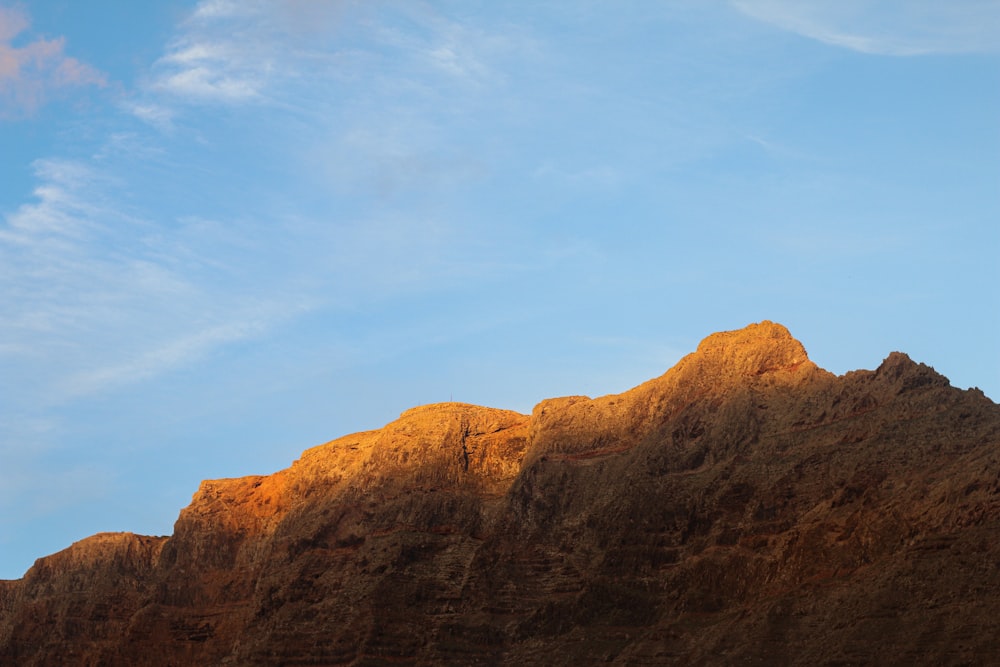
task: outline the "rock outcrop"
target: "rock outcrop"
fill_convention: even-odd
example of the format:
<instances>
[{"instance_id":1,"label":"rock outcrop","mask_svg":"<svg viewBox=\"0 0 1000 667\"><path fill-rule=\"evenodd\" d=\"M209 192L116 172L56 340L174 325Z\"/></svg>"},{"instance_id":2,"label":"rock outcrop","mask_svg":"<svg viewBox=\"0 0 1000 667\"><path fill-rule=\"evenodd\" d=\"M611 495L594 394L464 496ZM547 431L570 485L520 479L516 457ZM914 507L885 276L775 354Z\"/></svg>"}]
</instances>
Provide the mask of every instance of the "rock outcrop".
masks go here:
<instances>
[{"instance_id":1,"label":"rock outcrop","mask_svg":"<svg viewBox=\"0 0 1000 667\"><path fill-rule=\"evenodd\" d=\"M382 429L346 436L307 451L289 468L274 475L204 482L167 538L102 533L38 561L20 581L0 582L0 665L583 664L999 664L1000 645L1000 408L977 390L961 391L930 368L893 352L878 369L835 376L810 362L803 347L781 325L765 322L710 336L666 374L625 393L597 398L573 397L542 401L531 415L454 403L416 407Z\"/></svg>"}]
</instances>

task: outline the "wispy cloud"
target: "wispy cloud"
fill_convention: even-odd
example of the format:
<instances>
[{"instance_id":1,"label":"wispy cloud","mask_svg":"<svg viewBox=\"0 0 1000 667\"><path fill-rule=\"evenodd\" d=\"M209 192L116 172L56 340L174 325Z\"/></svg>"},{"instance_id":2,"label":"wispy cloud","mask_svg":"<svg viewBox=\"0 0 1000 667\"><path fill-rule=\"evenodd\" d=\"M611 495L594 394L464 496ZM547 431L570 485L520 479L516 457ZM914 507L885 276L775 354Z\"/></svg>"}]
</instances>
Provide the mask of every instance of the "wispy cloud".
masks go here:
<instances>
[{"instance_id":1,"label":"wispy cloud","mask_svg":"<svg viewBox=\"0 0 1000 667\"><path fill-rule=\"evenodd\" d=\"M217 235L206 239L184 224L173 234L163 225L136 216L114 204L111 194L118 181L92 166L66 160L37 161L35 199L5 217L0 228L0 310L5 314L0 324L0 359L10 380L21 383L23 400L51 403L119 387L153 377L202 357L219 346L265 334L272 326L298 314L304 307L302 299L269 293L264 288L244 294L204 280L206 272L227 272L227 248Z\"/></svg>"},{"instance_id":2,"label":"wispy cloud","mask_svg":"<svg viewBox=\"0 0 1000 667\"><path fill-rule=\"evenodd\" d=\"M935 0L822 0L807 2L792 0L732 0L732 5L744 14L791 32L835 46L873 55L910 56L934 54L993 53L1000 51L1000 4L992 0L956 0L948 3Z\"/></svg>"},{"instance_id":3,"label":"wispy cloud","mask_svg":"<svg viewBox=\"0 0 1000 667\"><path fill-rule=\"evenodd\" d=\"M8 229L0 229L0 240L19 245L34 244L51 241L59 237L81 237L87 228L93 228L99 207L93 202L85 201L78 196L79 191L95 180L94 172L80 163L58 160L37 160L34 165L35 175L41 181L34 191L37 202L22 205L14 214L7 217Z\"/></svg>"},{"instance_id":4,"label":"wispy cloud","mask_svg":"<svg viewBox=\"0 0 1000 667\"><path fill-rule=\"evenodd\" d=\"M200 30L193 30L172 44L169 51L154 65L155 77L150 87L154 91L183 102L210 102L233 103L250 101L260 96L271 68L268 59L259 50L259 43L251 47L252 41L232 39L211 43L205 41L206 37ZM139 106L138 111L149 107Z\"/></svg>"},{"instance_id":5,"label":"wispy cloud","mask_svg":"<svg viewBox=\"0 0 1000 667\"><path fill-rule=\"evenodd\" d=\"M169 108L152 103L137 103L134 102L126 104L126 109L136 117L159 129L166 130L172 127L173 113Z\"/></svg>"},{"instance_id":6,"label":"wispy cloud","mask_svg":"<svg viewBox=\"0 0 1000 667\"><path fill-rule=\"evenodd\" d=\"M229 321L210 325L203 329L181 334L175 338L163 341L151 348L137 350L132 357L95 368L80 371L64 379L59 385L59 393L66 397L84 396L149 379L202 358L218 347L240 341L256 338L267 333L276 321L286 319L302 308L299 304L272 304L261 304L255 311L229 315Z\"/></svg>"},{"instance_id":7,"label":"wispy cloud","mask_svg":"<svg viewBox=\"0 0 1000 667\"><path fill-rule=\"evenodd\" d=\"M205 0L198 5L192 15L193 19L209 19L230 17L247 11L254 3L250 2L242 3L235 2L232 0Z\"/></svg>"},{"instance_id":8,"label":"wispy cloud","mask_svg":"<svg viewBox=\"0 0 1000 667\"><path fill-rule=\"evenodd\" d=\"M103 86L107 84L106 76L94 68L65 54L65 39L61 37L50 39L38 38L20 46L15 46L14 41L31 26L27 14L17 8L0 7L0 118L15 118L31 114L51 97L64 89L92 85Z\"/></svg>"},{"instance_id":9,"label":"wispy cloud","mask_svg":"<svg viewBox=\"0 0 1000 667\"><path fill-rule=\"evenodd\" d=\"M412 94L431 96L462 86L491 89L503 81L501 70L493 66L494 60L529 48L530 40L510 25L490 31L445 16L428 6L334 0L320 3L304 0L251 1L236 3L226 0L206 0L198 4L154 65L143 89L144 99L135 110L140 116L154 98L159 105L267 103L286 108L309 109L312 103L333 99L349 104L353 86L363 82L367 95L391 93L396 96Z\"/></svg>"},{"instance_id":10,"label":"wispy cloud","mask_svg":"<svg viewBox=\"0 0 1000 667\"><path fill-rule=\"evenodd\" d=\"M295 2L291 0L233 2L229 0L202 0L182 24L161 58L155 61L144 91L159 100L158 106L182 104L240 104L268 102L268 88L277 82L294 76L295 68L289 66L301 48L282 41L288 29L321 30L342 3ZM145 111L151 107L146 103L135 106L138 117L149 119Z\"/></svg>"},{"instance_id":11,"label":"wispy cloud","mask_svg":"<svg viewBox=\"0 0 1000 667\"><path fill-rule=\"evenodd\" d=\"M273 102L282 83L300 78L303 63L322 55L330 48L295 44L289 36L329 35L332 26L336 25L347 1L317 2L293 0L233 2L229 0L205 0L198 4L152 69L145 92L161 97L157 115L150 114L151 104L137 104L134 109L137 117L158 122L165 104L237 104ZM312 82L322 86L329 73L322 73Z\"/></svg>"},{"instance_id":12,"label":"wispy cloud","mask_svg":"<svg viewBox=\"0 0 1000 667\"><path fill-rule=\"evenodd\" d=\"M451 135L449 124L462 104L484 105L501 94L494 61L518 51L512 38L486 33L422 8L394 8L375 22L353 16L351 36L338 35L347 13L375 11L345 3L210 1L199 3L124 106L132 115L165 132L112 132L90 162L58 158L35 161L35 197L0 219L0 311L0 364L26 382L32 396L57 403L146 382L240 341L259 339L306 311L433 288L458 276L479 277L498 263L482 239L493 232L475 220L460 221L421 202L428 192L452 191L486 177L486 160ZM211 124L215 115L195 112L202 106L227 105L242 132L229 136ZM227 187L243 198L218 206ZM240 152L240 160L216 158L231 150ZM382 102L404 96L404 108ZM306 192L310 201L303 206L293 193ZM210 194L204 175L212 175ZM483 252L470 258L472 246Z\"/></svg>"}]
</instances>

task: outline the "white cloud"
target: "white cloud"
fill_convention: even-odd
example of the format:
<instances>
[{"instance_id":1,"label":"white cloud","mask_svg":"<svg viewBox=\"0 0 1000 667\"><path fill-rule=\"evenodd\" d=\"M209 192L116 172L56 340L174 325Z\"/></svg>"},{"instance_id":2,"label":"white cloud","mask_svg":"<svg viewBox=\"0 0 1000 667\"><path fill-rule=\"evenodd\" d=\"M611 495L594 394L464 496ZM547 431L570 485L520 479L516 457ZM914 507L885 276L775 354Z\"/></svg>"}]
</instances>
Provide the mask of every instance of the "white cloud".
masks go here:
<instances>
[{"instance_id":1,"label":"white cloud","mask_svg":"<svg viewBox=\"0 0 1000 667\"><path fill-rule=\"evenodd\" d=\"M498 35L492 35L452 22L438 18L429 24L433 30L430 41L422 47L422 52L430 64L444 74L469 83L488 85L495 83L501 75L485 62L490 54L507 48L506 40Z\"/></svg>"},{"instance_id":2,"label":"white cloud","mask_svg":"<svg viewBox=\"0 0 1000 667\"><path fill-rule=\"evenodd\" d=\"M213 100L224 102L238 102L252 99L258 96L261 83L253 77L228 75L211 66L195 66L164 77L157 82L156 88L173 95L191 99Z\"/></svg>"},{"instance_id":3,"label":"white cloud","mask_svg":"<svg viewBox=\"0 0 1000 667\"><path fill-rule=\"evenodd\" d=\"M746 15L788 31L832 45L874 55L905 56L934 54L993 53L1000 51L1000 4L994 0L957 0L946 2L938 0L819 0L808 2L793 0L732 0L732 5Z\"/></svg>"},{"instance_id":4,"label":"white cloud","mask_svg":"<svg viewBox=\"0 0 1000 667\"><path fill-rule=\"evenodd\" d=\"M77 162L57 160L39 160L34 163L35 174L41 182L33 191L38 203L24 204L13 214L7 217L8 230L0 229L0 240L19 245L44 243L58 237L79 237L94 227L98 206L93 202L84 200L77 195L79 191L94 182L97 178L92 170Z\"/></svg>"},{"instance_id":5,"label":"white cloud","mask_svg":"<svg viewBox=\"0 0 1000 667\"><path fill-rule=\"evenodd\" d=\"M351 73L335 67L339 43L331 37L348 4L316 14L309 3L237 3L216 1L199 3L125 109L158 129L184 128L168 135L113 132L90 163L56 159L36 161L36 198L0 219L0 311L0 361L25 380L31 395L52 403L133 385L161 375L236 342L265 336L275 327L322 303L358 303L374 296L422 289L456 272L468 272L490 258L469 259L456 245L476 237L423 210L364 210L331 217L299 209L293 200L262 214L234 202L223 217L186 203L172 220L143 200L145 189L176 202L175 192L203 185L190 169L211 173L215 188L225 188L245 176L255 191L292 185L316 172L374 181L377 192L390 195L446 189L484 177L485 164L459 142L450 143L446 124L454 110L440 103L482 94L480 83L492 79L490 61L512 47L504 38L487 36L421 10L403 9L403 22L418 22L417 38L395 42L378 27L360 20L350 48L365 55L350 61ZM291 99L287 106L276 105L246 121L268 141L274 129L288 132L274 157L291 165L287 184L267 184L235 162L204 164L197 116L184 108L204 104L267 104L277 99ZM328 36L298 40L306 17L328 20ZM404 114L386 107L379 101L407 85L412 99ZM263 160L266 154L249 147L245 154ZM305 152L320 165L301 166ZM208 139L225 148L225 139L212 134ZM163 186L149 179L177 179Z\"/></svg>"},{"instance_id":6,"label":"white cloud","mask_svg":"<svg viewBox=\"0 0 1000 667\"><path fill-rule=\"evenodd\" d=\"M143 100L134 106L138 116L149 107L162 109L176 103L189 104L207 103L240 104L259 99L271 76L273 55L270 51L274 45L265 37L266 16L262 17L267 4L253 3L237 3L221 0L209 0L198 5L152 69L152 77L146 87L148 93L152 93L155 101Z\"/></svg>"},{"instance_id":7,"label":"white cloud","mask_svg":"<svg viewBox=\"0 0 1000 667\"><path fill-rule=\"evenodd\" d=\"M245 35L234 37L210 34L205 30L196 29L189 32L176 41L154 67L156 75L149 89L172 100L195 103L200 102L239 103L258 98L266 84L271 68L269 60L262 52L258 40L248 40L255 48L250 48ZM138 107L155 106L162 109L162 104L144 105Z\"/></svg>"},{"instance_id":8,"label":"white cloud","mask_svg":"<svg viewBox=\"0 0 1000 667\"><path fill-rule=\"evenodd\" d=\"M124 105L125 110L131 113L136 117L145 122L161 130L169 130L173 125L174 112L170 108L157 104L148 102L144 103L131 102Z\"/></svg>"},{"instance_id":9,"label":"white cloud","mask_svg":"<svg viewBox=\"0 0 1000 667\"><path fill-rule=\"evenodd\" d=\"M30 114L63 89L93 85L104 87L107 83L105 75L91 66L65 55L65 40L61 37L50 40L39 38L22 46L14 46L13 40L29 28L30 22L26 14L18 9L0 7L0 118L14 118Z\"/></svg>"},{"instance_id":10,"label":"white cloud","mask_svg":"<svg viewBox=\"0 0 1000 667\"><path fill-rule=\"evenodd\" d=\"M526 48L527 38L510 26L490 32L449 19L428 7L404 5L393 6L336 0L321 3L308 0L236 3L222 0L206 0L198 5L153 67L142 98L134 107L137 115L151 106L164 107L191 104L269 104L298 111L312 111L311 103L337 99L345 101L343 86L364 81L368 92L441 94L453 87L492 88L502 84L503 77L491 61ZM342 29L346 19L351 19L350 30Z\"/></svg>"},{"instance_id":11,"label":"white cloud","mask_svg":"<svg viewBox=\"0 0 1000 667\"><path fill-rule=\"evenodd\" d=\"M266 290L267 275L256 285L247 285L245 293L235 292L222 281L218 286L204 277L227 272L226 260L233 252L216 236L205 239L183 224L162 225L137 218L111 203L117 181L92 167L68 160L36 161L35 202L25 204L5 217L0 229L0 310L0 356L9 382L19 383L17 401L25 405L55 403L151 378L202 357L222 345L265 334L270 328L308 308L303 299Z\"/></svg>"},{"instance_id":12,"label":"white cloud","mask_svg":"<svg viewBox=\"0 0 1000 667\"><path fill-rule=\"evenodd\" d=\"M78 372L64 379L60 384L59 393L68 398L95 393L124 386L154 377L202 358L214 349L227 344L261 336L267 332L277 320L287 319L300 309L291 304L284 305L272 304L260 307L259 312L240 314L237 319L217 324L164 341L152 348L138 350L133 358Z\"/></svg>"},{"instance_id":13,"label":"white cloud","mask_svg":"<svg viewBox=\"0 0 1000 667\"><path fill-rule=\"evenodd\" d=\"M193 18L198 19L210 19L225 18L239 15L247 11L253 3L247 2L238 3L232 0L207 0L200 3L196 8L193 14Z\"/></svg>"}]
</instances>

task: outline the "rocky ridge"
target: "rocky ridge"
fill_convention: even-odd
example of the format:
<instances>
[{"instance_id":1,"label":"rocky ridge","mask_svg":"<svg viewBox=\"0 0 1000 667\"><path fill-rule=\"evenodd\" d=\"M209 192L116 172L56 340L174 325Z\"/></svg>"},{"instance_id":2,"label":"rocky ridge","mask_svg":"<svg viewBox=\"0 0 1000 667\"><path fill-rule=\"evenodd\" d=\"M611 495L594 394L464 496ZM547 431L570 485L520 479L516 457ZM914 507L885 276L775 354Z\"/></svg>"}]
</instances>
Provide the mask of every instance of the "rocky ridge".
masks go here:
<instances>
[{"instance_id":1,"label":"rocky ridge","mask_svg":"<svg viewBox=\"0 0 1000 667\"><path fill-rule=\"evenodd\" d=\"M836 376L817 367L783 326L766 322L710 336L666 374L619 395L546 399L529 415L456 403L416 407L381 429L346 436L306 451L290 468L268 476L205 481L180 515L170 538L101 533L37 562L20 580L0 582L0 664L32 665L515 664L1000 664L1000 407L976 390L960 391L932 369L894 352L875 370Z\"/></svg>"}]
</instances>

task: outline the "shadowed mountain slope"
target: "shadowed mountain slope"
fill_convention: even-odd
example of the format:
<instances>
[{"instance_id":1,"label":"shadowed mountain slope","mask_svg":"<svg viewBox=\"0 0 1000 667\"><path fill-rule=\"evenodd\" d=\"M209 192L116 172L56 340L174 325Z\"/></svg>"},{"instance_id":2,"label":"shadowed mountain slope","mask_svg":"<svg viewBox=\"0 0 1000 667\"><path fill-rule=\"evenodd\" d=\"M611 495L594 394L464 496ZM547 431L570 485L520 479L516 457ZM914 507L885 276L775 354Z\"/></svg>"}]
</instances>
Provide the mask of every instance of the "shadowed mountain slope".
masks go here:
<instances>
[{"instance_id":1,"label":"shadowed mountain slope","mask_svg":"<svg viewBox=\"0 0 1000 667\"><path fill-rule=\"evenodd\" d=\"M0 665L166 665L695 664L998 664L1000 651L1000 408L977 390L957 390L932 369L894 352L877 369L836 376L817 367L783 326L767 322L713 335L664 375L617 396L553 398L538 404L531 415L455 403L416 407L382 429L346 436L307 451L289 468L273 475L203 482L168 538L102 533L38 561L21 580L0 582Z\"/></svg>"}]
</instances>

